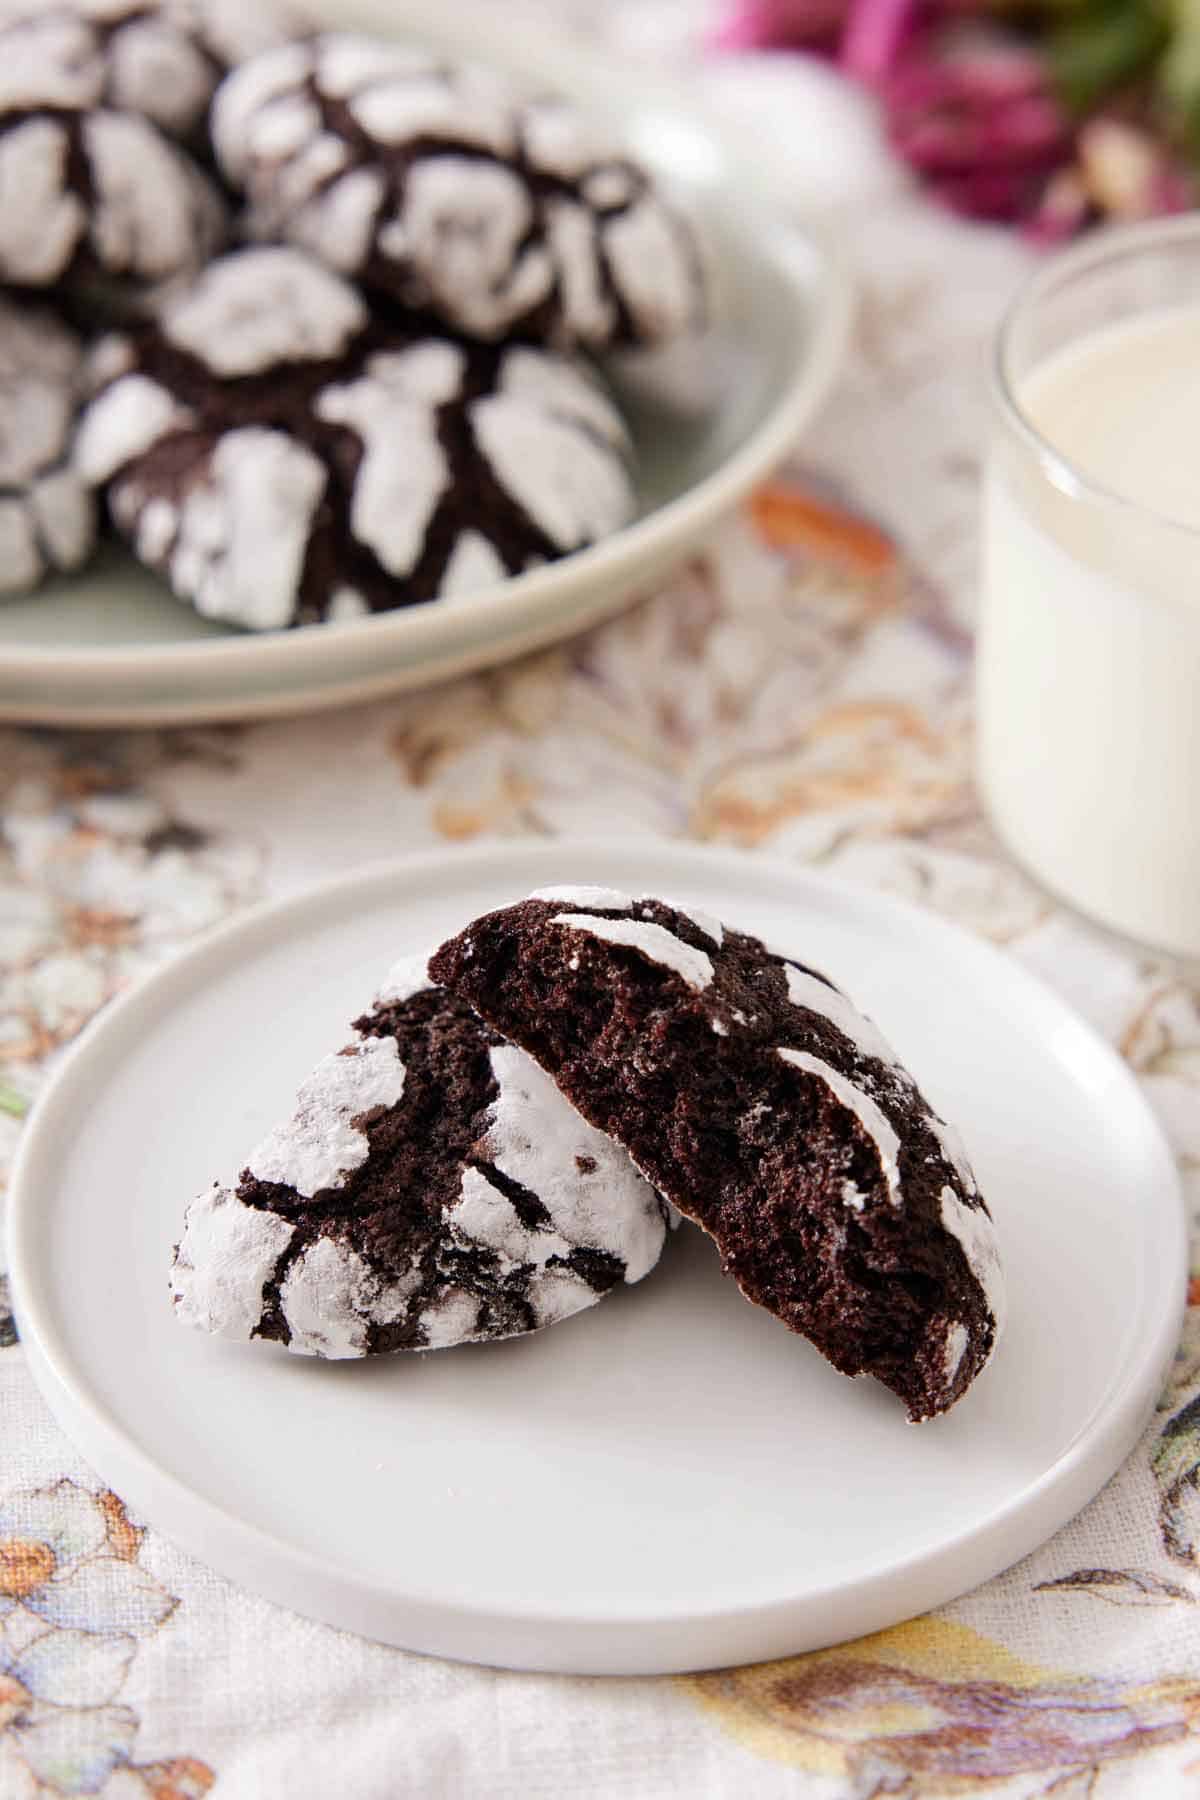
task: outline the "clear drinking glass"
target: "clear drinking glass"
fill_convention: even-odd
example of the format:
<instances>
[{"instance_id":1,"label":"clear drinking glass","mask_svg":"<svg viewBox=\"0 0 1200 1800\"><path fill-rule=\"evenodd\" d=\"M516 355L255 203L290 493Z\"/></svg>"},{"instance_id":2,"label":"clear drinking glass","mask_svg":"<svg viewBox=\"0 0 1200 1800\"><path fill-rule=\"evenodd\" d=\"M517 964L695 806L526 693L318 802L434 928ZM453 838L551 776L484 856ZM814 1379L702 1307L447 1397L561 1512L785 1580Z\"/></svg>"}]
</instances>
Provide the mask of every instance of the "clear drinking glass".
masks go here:
<instances>
[{"instance_id":1,"label":"clear drinking glass","mask_svg":"<svg viewBox=\"0 0 1200 1800\"><path fill-rule=\"evenodd\" d=\"M1017 298L1000 330L994 363L992 441L985 485L981 614L977 664L979 780L992 821L1016 859L1050 892L1111 930L1186 960L1200 959L1200 218L1190 216L1105 233L1045 263Z\"/></svg>"}]
</instances>

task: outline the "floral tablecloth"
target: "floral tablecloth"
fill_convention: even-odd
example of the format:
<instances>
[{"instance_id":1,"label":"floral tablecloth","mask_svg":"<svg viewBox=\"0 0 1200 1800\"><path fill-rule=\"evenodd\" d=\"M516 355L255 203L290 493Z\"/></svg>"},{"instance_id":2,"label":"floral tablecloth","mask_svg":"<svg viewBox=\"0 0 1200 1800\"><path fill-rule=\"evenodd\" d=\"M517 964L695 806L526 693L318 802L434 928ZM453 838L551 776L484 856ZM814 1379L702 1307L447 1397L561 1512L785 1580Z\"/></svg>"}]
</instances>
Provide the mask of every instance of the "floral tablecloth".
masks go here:
<instances>
[{"instance_id":1,"label":"floral tablecloth","mask_svg":"<svg viewBox=\"0 0 1200 1800\"><path fill-rule=\"evenodd\" d=\"M1200 994L1163 968L1114 949L1032 892L992 841L971 786L970 638L974 500L983 410L982 345L1027 256L1009 240L942 220L906 190L874 146L861 108L816 74L744 62L703 80L715 105L784 148L774 173L799 208L823 213L859 270L863 294L851 362L838 395L788 468L669 585L591 636L496 672L410 698L297 723L125 735L0 730L0 1181L25 1111L65 1044L111 995L247 903L405 847L597 829L701 839L805 860L920 901L989 937L1060 989L1127 1057L1178 1149L1191 1202L1200 1207ZM391 1800L416 1797L796 1796L848 1800L880 1795L1163 1796L1200 1794L1200 1274L1188 1326L1157 1417L1135 1455L1088 1510L1027 1562L940 1613L848 1646L753 1668L659 1681L563 1679L466 1668L387 1649L309 1622L238 1591L142 1524L71 1449L34 1390L4 1305L0 1315L0 1800L97 1793L109 1800ZM656 3L572 9L572 26L667 60L686 56L701 7ZM823 151L787 137L803 102L822 117Z\"/></svg>"}]
</instances>

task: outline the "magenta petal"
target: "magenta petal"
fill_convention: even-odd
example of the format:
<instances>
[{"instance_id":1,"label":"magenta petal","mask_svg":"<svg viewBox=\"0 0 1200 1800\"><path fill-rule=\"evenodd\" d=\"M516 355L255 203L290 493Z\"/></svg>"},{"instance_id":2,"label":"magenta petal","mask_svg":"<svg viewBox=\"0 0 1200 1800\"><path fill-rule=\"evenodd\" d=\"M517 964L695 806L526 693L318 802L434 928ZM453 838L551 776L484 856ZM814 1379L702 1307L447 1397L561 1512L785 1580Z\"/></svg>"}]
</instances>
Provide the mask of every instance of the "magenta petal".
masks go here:
<instances>
[{"instance_id":1,"label":"magenta petal","mask_svg":"<svg viewBox=\"0 0 1200 1800\"><path fill-rule=\"evenodd\" d=\"M909 31L918 0L852 0L841 43L839 59L846 70L871 86L880 82L892 67Z\"/></svg>"}]
</instances>

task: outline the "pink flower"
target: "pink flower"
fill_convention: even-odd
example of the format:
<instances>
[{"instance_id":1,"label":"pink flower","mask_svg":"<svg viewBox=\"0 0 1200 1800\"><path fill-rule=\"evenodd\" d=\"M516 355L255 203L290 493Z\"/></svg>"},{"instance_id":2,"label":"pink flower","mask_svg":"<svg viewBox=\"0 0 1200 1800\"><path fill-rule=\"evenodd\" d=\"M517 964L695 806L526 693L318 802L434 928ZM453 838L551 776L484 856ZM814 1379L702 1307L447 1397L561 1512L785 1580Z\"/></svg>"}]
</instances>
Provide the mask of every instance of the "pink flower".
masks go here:
<instances>
[{"instance_id":1,"label":"pink flower","mask_svg":"<svg viewBox=\"0 0 1200 1800\"><path fill-rule=\"evenodd\" d=\"M889 133L897 149L947 203L975 216L1003 219L1022 217L1032 209L1051 174L1070 159L1073 126L1052 88L1047 65L1036 50L989 31L970 29L935 38L923 33L912 40L881 81L879 91L887 113Z\"/></svg>"},{"instance_id":2,"label":"pink flower","mask_svg":"<svg viewBox=\"0 0 1200 1800\"><path fill-rule=\"evenodd\" d=\"M837 48L847 8L846 0L741 0L709 40L713 49L734 51L777 48L801 48L831 52Z\"/></svg>"}]
</instances>

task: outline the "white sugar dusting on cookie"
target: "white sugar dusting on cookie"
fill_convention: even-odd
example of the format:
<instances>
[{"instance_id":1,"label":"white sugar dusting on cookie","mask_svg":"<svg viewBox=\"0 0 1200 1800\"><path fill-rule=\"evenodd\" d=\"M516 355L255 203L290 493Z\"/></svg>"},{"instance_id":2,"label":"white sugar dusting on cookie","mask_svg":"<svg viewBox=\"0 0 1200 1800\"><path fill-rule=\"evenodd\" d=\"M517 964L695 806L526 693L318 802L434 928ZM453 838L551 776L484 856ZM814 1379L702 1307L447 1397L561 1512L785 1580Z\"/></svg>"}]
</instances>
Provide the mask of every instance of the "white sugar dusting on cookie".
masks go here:
<instances>
[{"instance_id":1,"label":"white sugar dusting on cookie","mask_svg":"<svg viewBox=\"0 0 1200 1800\"><path fill-rule=\"evenodd\" d=\"M399 958L391 966L376 997L376 1004L398 1004L406 1002L420 993L432 990L436 984L430 979L428 971L428 957L424 954L415 954Z\"/></svg>"},{"instance_id":2,"label":"white sugar dusting on cookie","mask_svg":"<svg viewBox=\"0 0 1200 1800\"><path fill-rule=\"evenodd\" d=\"M636 1282L654 1266L663 1242L663 1221L656 1194L637 1172L623 1149L583 1119L544 1071L520 1049L504 1044L491 1047L490 1060L498 1091L490 1110L479 1152L503 1174L533 1192L548 1212L551 1228L570 1247L594 1247L617 1258L624 1264L626 1282Z\"/></svg>"},{"instance_id":3,"label":"white sugar dusting on cookie","mask_svg":"<svg viewBox=\"0 0 1200 1800\"><path fill-rule=\"evenodd\" d=\"M620 891L602 886L579 885L575 886L551 886L534 891L528 897L532 900L568 905L584 910L623 912L631 911L635 903L631 897Z\"/></svg>"},{"instance_id":4,"label":"white sugar dusting on cookie","mask_svg":"<svg viewBox=\"0 0 1200 1800\"><path fill-rule=\"evenodd\" d=\"M694 989L701 990L712 984L714 974L711 959L703 952L686 943L662 926L640 919L605 919L582 913L556 914L551 922L638 951L649 960L669 969Z\"/></svg>"},{"instance_id":5,"label":"white sugar dusting on cookie","mask_svg":"<svg viewBox=\"0 0 1200 1800\"><path fill-rule=\"evenodd\" d=\"M293 1353L313 1355L332 1360L360 1357L367 1352L370 1326L388 1324L403 1315L408 1297L420 1280L416 1270L405 1277L393 1278L385 1285L353 1247L322 1236L305 1247L289 1267L280 1289L280 1309L290 1331L288 1347Z\"/></svg>"},{"instance_id":6,"label":"white sugar dusting on cookie","mask_svg":"<svg viewBox=\"0 0 1200 1800\"><path fill-rule=\"evenodd\" d=\"M346 1177L367 1160L370 1145L365 1131L352 1122L373 1109L395 1105L404 1090L405 1070L394 1038L365 1038L341 1052L325 1057L298 1090L294 1115L265 1138L248 1162L249 1172L259 1180L290 1186L304 1198L342 1185Z\"/></svg>"},{"instance_id":7,"label":"white sugar dusting on cookie","mask_svg":"<svg viewBox=\"0 0 1200 1800\"><path fill-rule=\"evenodd\" d=\"M947 1385L952 1384L958 1372L971 1340L967 1327L958 1321L954 1321L947 1332L944 1350L944 1372Z\"/></svg>"},{"instance_id":8,"label":"white sugar dusting on cookie","mask_svg":"<svg viewBox=\"0 0 1200 1800\"><path fill-rule=\"evenodd\" d=\"M430 1349L445 1348L469 1341L477 1335L480 1321L481 1303L477 1296L462 1288L452 1287L443 1290L437 1298L422 1310L420 1317L425 1347Z\"/></svg>"},{"instance_id":9,"label":"white sugar dusting on cookie","mask_svg":"<svg viewBox=\"0 0 1200 1800\"><path fill-rule=\"evenodd\" d=\"M327 481L326 467L312 451L280 432L253 426L223 433L210 457L206 480L194 483L181 505L179 534L169 563L173 586L207 617L236 619L259 629L279 629L291 621L313 520Z\"/></svg>"},{"instance_id":10,"label":"white sugar dusting on cookie","mask_svg":"<svg viewBox=\"0 0 1200 1800\"><path fill-rule=\"evenodd\" d=\"M900 1139L897 1133L875 1101L828 1063L810 1054L787 1047L779 1047L776 1052L785 1062L820 1079L846 1109L853 1113L877 1154L891 1204L898 1207L903 1204L899 1172Z\"/></svg>"},{"instance_id":11,"label":"white sugar dusting on cookie","mask_svg":"<svg viewBox=\"0 0 1200 1800\"><path fill-rule=\"evenodd\" d=\"M247 250L214 263L184 295L165 310L162 320L162 333L171 344L190 353L216 374L225 378L259 373L281 362L321 361L338 356L367 323L366 306L360 295L345 282L299 251L284 248Z\"/></svg>"},{"instance_id":12,"label":"white sugar dusting on cookie","mask_svg":"<svg viewBox=\"0 0 1200 1800\"><path fill-rule=\"evenodd\" d=\"M896 1060L894 1051L870 1019L863 1015L843 993L831 984L791 962L784 962L784 970L789 998L793 1005L818 1014L828 1020L861 1055L895 1066Z\"/></svg>"},{"instance_id":13,"label":"white sugar dusting on cookie","mask_svg":"<svg viewBox=\"0 0 1200 1800\"><path fill-rule=\"evenodd\" d=\"M295 1234L293 1225L274 1214L245 1205L231 1189L214 1184L189 1204L183 1234L172 1268L171 1291L179 1320L219 1335L240 1340L249 1339L259 1326L264 1308L263 1289Z\"/></svg>"},{"instance_id":14,"label":"white sugar dusting on cookie","mask_svg":"<svg viewBox=\"0 0 1200 1800\"><path fill-rule=\"evenodd\" d=\"M943 1119L930 1108L924 1121L937 1139L944 1156L954 1170L966 1195L973 1198L978 1192L978 1185L959 1130Z\"/></svg>"},{"instance_id":15,"label":"white sugar dusting on cookie","mask_svg":"<svg viewBox=\"0 0 1200 1800\"><path fill-rule=\"evenodd\" d=\"M479 1168L468 1168L464 1173L458 1198L444 1213L445 1221L458 1238L494 1251L509 1268L525 1264L544 1265L551 1256L567 1257L574 1245L551 1227L527 1226L521 1221L511 1200L497 1188Z\"/></svg>"},{"instance_id":16,"label":"white sugar dusting on cookie","mask_svg":"<svg viewBox=\"0 0 1200 1800\"><path fill-rule=\"evenodd\" d=\"M995 1325L995 1335L998 1340L1007 1318L1007 1296L995 1226L982 1206L967 1206L950 1185L941 1188L940 1199L942 1224L960 1243L969 1266L983 1292Z\"/></svg>"},{"instance_id":17,"label":"white sugar dusting on cookie","mask_svg":"<svg viewBox=\"0 0 1200 1800\"><path fill-rule=\"evenodd\" d=\"M132 373L121 376L93 401L83 419L74 441L74 462L84 479L97 484L111 478L118 470L172 432L189 427L194 418L161 384L142 374Z\"/></svg>"}]
</instances>

